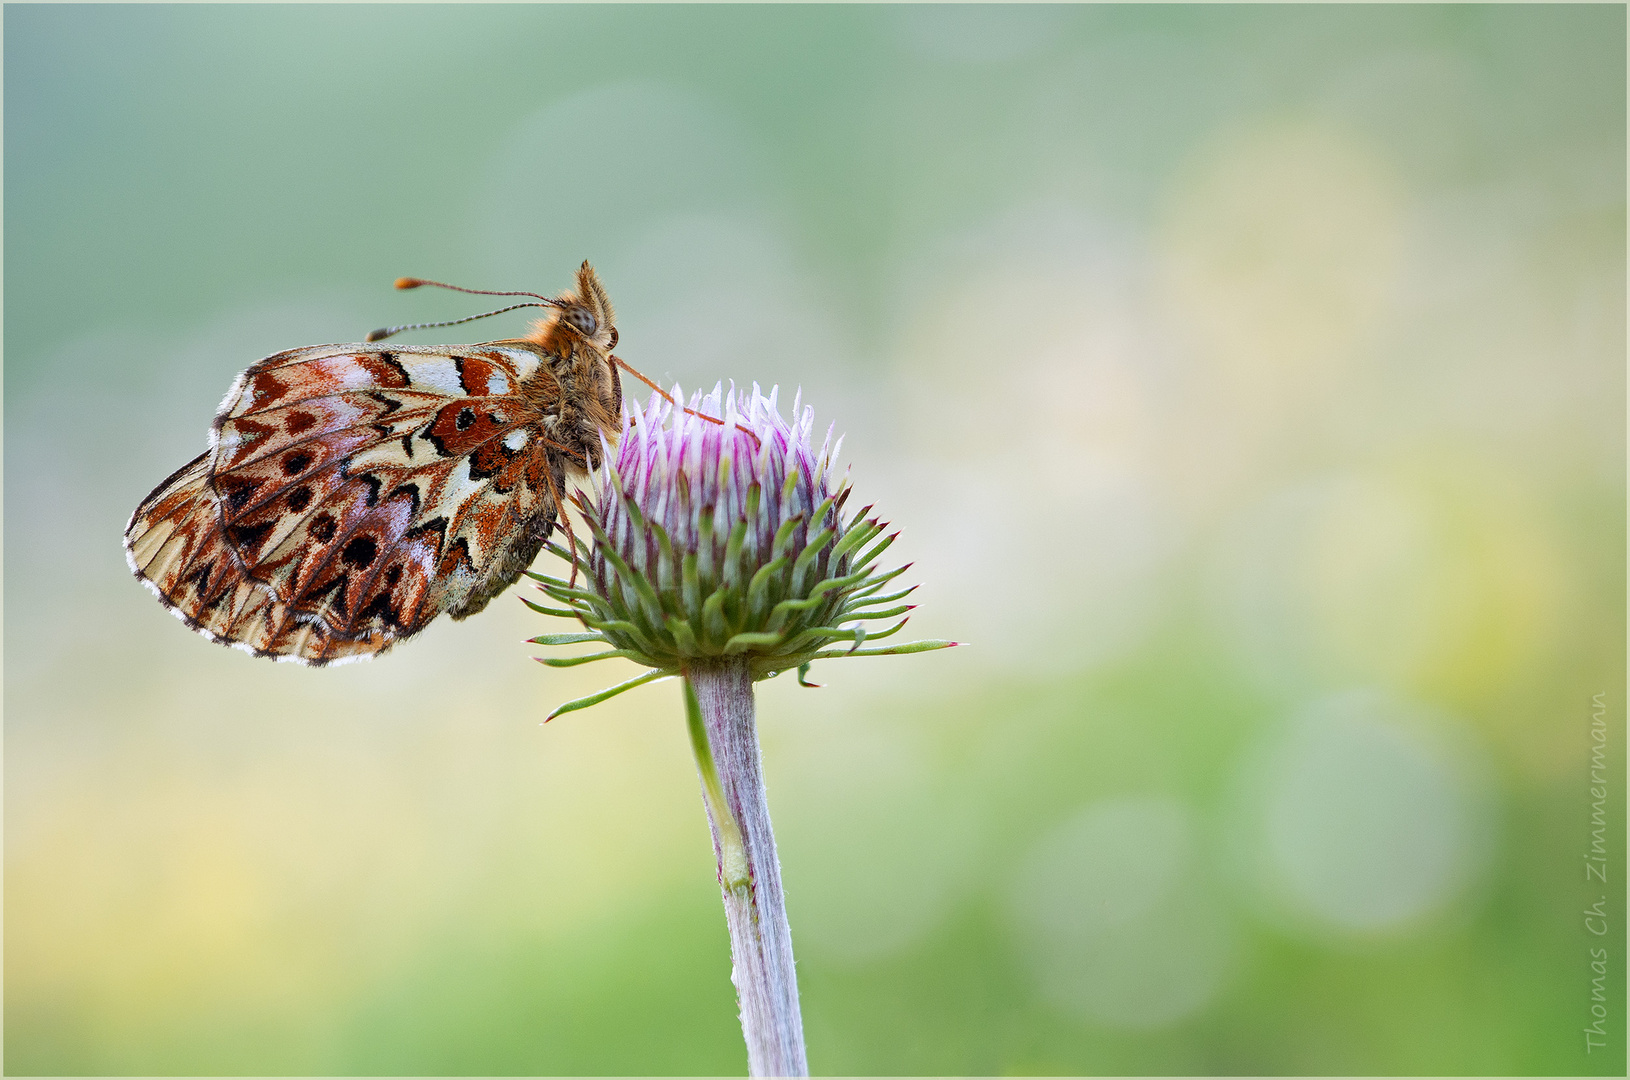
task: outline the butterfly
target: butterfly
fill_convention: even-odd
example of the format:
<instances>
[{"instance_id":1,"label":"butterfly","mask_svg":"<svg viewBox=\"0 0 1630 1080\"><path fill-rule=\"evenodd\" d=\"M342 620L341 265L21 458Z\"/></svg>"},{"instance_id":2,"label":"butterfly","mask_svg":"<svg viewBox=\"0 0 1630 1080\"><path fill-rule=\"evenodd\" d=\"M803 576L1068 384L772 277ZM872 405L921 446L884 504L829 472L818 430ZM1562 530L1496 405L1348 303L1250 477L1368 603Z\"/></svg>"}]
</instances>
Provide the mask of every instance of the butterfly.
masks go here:
<instances>
[{"instance_id":1,"label":"butterfly","mask_svg":"<svg viewBox=\"0 0 1630 1080\"><path fill-rule=\"evenodd\" d=\"M560 522L567 477L600 467L603 438L616 440L623 400L618 365L655 386L611 353L618 339L612 305L592 267L584 261L572 289L552 299L531 293L492 293L541 300L500 308L545 307L548 314L523 338L463 346L391 346L377 343L397 331L451 323L388 328L369 335L369 343L313 346L277 353L252 365L235 380L211 426L208 450L160 483L133 513L123 538L130 567L170 611L208 639L264 657L319 666L369 657L420 631L444 611L457 621L480 611L524 572ZM440 283L401 278L400 288Z\"/></svg>"}]
</instances>

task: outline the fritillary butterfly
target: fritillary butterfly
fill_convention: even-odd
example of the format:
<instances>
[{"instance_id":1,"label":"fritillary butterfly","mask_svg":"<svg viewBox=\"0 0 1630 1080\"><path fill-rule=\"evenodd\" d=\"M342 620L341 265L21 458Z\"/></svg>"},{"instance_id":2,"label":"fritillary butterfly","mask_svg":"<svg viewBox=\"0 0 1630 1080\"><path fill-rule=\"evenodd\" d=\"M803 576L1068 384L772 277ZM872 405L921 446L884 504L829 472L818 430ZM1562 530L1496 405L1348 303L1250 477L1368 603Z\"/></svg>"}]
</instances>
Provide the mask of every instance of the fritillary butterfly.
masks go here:
<instances>
[{"instance_id":1,"label":"fritillary butterfly","mask_svg":"<svg viewBox=\"0 0 1630 1080\"><path fill-rule=\"evenodd\" d=\"M587 261L577 272L576 288L543 303L550 311L525 338L465 346L322 345L281 352L252 365L235 381L212 425L208 450L161 483L134 512L123 538L130 568L174 614L208 639L258 655L319 666L371 656L420 631L443 611L460 620L481 610L525 571L558 523L567 476L599 466L603 437L616 439L622 396L612 304Z\"/></svg>"}]
</instances>

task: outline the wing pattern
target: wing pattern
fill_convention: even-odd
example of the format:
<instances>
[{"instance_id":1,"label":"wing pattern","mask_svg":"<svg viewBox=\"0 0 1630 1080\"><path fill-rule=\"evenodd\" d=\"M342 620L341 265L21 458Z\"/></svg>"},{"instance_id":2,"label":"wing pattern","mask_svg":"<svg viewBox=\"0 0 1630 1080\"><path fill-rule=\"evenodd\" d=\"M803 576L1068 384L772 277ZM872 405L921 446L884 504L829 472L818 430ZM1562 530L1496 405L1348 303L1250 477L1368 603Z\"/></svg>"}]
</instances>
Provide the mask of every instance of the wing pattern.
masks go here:
<instances>
[{"instance_id":1,"label":"wing pattern","mask_svg":"<svg viewBox=\"0 0 1630 1080\"><path fill-rule=\"evenodd\" d=\"M244 371L228 394L212 428L211 449L167 479L136 510L124 536L131 569L188 625L214 640L260 655L321 665L372 655L417 632L444 610L458 619L478 611L527 567L554 525L567 468L578 463L553 437L560 414L560 392L539 349L521 342L455 347L316 346L275 354Z\"/></svg>"}]
</instances>

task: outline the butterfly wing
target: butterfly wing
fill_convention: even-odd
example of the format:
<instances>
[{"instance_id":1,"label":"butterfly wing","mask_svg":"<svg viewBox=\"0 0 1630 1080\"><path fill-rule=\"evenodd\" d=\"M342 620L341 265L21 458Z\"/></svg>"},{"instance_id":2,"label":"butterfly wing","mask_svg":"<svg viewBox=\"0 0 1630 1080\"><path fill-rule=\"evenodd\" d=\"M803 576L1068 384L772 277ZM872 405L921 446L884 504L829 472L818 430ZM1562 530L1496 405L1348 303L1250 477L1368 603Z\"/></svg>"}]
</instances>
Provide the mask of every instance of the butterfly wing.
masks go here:
<instances>
[{"instance_id":1,"label":"butterfly wing","mask_svg":"<svg viewBox=\"0 0 1630 1080\"><path fill-rule=\"evenodd\" d=\"M212 428L212 448L165 481L136 509L124 538L131 567L184 622L214 640L265 656L321 664L372 655L419 631L444 610L459 618L479 610L528 565L554 525L569 456L550 436L559 413L559 391L536 350L508 342L464 347L317 346L273 355L248 369L229 392Z\"/></svg>"}]
</instances>

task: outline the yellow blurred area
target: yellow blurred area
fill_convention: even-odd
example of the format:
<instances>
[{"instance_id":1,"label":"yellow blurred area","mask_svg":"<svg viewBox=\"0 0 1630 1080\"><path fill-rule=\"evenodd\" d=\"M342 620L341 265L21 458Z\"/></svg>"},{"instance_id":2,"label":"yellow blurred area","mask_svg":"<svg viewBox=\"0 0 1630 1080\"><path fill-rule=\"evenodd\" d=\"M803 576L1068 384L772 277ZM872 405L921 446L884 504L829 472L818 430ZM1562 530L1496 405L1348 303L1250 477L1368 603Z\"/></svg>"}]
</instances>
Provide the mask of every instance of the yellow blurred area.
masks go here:
<instances>
[{"instance_id":1,"label":"yellow blurred area","mask_svg":"<svg viewBox=\"0 0 1630 1080\"><path fill-rule=\"evenodd\" d=\"M1162 271L1177 321L1218 368L1238 400L1278 405L1312 391L1334 392L1360 346L1395 304L1406 239L1404 196L1383 155L1356 134L1315 120L1282 122L1216 137L1216 146L1202 151L1177 182L1161 239Z\"/></svg>"},{"instance_id":2,"label":"yellow blurred area","mask_svg":"<svg viewBox=\"0 0 1630 1080\"><path fill-rule=\"evenodd\" d=\"M221 652L226 663L186 682L187 697L241 703L210 722L277 733L192 747L164 720L121 736L64 772L35 781L59 792L56 812L14 815L8 830L8 910L14 926L29 926L7 949L7 986L18 997L53 1000L97 1016L102 1038L150 1043L197 1012L298 1023L344 1004L371 984L396 977L425 935L444 931L451 916L466 948L501 949L516 936L565 942L619 916L684 875L705 877L710 854L687 746L675 725L654 729L649 700L610 703L591 724L541 723L552 704L599 688L604 677L571 668L498 683L473 696L461 685L395 687L382 662L362 678L279 667L257 680L261 691L246 700L237 655ZM344 719L393 704L411 721L385 746ZM532 629L530 617L509 612L495 638L524 664L516 629ZM665 795L674 806L652 817L653 800ZM204 643L184 635L175 644L189 650ZM582 760L614 764L605 768L575 768Z\"/></svg>"},{"instance_id":3,"label":"yellow blurred area","mask_svg":"<svg viewBox=\"0 0 1630 1080\"><path fill-rule=\"evenodd\" d=\"M1532 501L1500 488L1499 479L1416 458L1409 463L1406 476L1357 480L1315 521L1309 543L1307 589L1315 599L1316 617L1329 635L1331 655L1346 657L1364 679L1472 707L1532 675L1552 657L1561 616L1569 601L1565 564Z\"/></svg>"}]
</instances>

